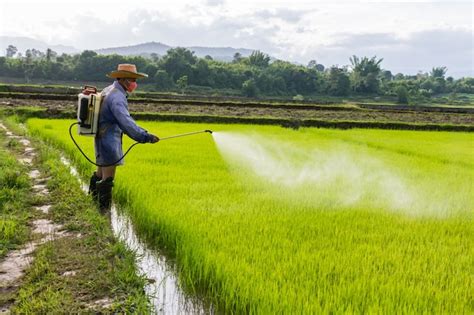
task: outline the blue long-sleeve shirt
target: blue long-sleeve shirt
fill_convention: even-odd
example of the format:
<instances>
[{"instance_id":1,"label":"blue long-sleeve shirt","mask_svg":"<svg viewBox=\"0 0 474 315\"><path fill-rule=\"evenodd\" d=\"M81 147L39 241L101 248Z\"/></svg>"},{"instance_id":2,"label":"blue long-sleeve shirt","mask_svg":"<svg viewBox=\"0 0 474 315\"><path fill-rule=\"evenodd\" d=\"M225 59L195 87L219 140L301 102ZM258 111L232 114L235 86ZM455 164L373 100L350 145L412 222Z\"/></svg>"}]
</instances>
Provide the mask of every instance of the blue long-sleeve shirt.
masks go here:
<instances>
[{"instance_id":1,"label":"blue long-sleeve shirt","mask_svg":"<svg viewBox=\"0 0 474 315\"><path fill-rule=\"evenodd\" d=\"M128 109L128 104L125 90L116 80L113 84L107 87L102 91L102 95L105 99L102 105L99 120L99 131L101 126L108 125L117 131L117 127L131 138L138 142L143 143L150 141L150 135L142 128L138 126L130 115Z\"/></svg>"},{"instance_id":2,"label":"blue long-sleeve shirt","mask_svg":"<svg viewBox=\"0 0 474 315\"><path fill-rule=\"evenodd\" d=\"M128 108L127 95L123 87L116 80L113 84L105 88L101 93L105 98L101 106L99 119L98 132L95 139L96 159L98 164L109 164L114 162L121 158L122 154L122 132L137 142L144 143L152 141L152 136L147 131L137 125L129 113Z\"/></svg>"}]
</instances>

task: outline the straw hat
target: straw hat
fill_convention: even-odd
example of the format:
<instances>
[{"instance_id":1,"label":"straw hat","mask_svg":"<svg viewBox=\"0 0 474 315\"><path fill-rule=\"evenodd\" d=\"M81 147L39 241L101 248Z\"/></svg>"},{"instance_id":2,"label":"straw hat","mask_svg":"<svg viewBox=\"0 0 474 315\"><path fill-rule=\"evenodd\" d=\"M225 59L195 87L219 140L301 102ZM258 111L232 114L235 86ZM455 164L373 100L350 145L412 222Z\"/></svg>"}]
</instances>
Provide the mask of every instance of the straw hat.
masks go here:
<instances>
[{"instance_id":1,"label":"straw hat","mask_svg":"<svg viewBox=\"0 0 474 315\"><path fill-rule=\"evenodd\" d=\"M110 72L107 76L111 78L135 78L133 79L149 77L148 76L148 75L144 73L141 73L137 72L136 66L133 64L119 64L116 71L114 71Z\"/></svg>"}]
</instances>

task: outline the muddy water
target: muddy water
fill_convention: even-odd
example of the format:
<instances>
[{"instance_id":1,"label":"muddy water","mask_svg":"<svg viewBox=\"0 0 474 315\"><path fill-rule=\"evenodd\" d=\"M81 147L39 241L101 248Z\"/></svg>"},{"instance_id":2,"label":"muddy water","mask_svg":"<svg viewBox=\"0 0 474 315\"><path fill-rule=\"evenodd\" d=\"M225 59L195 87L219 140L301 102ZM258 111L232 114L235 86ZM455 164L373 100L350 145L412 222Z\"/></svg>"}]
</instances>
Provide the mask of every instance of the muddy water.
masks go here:
<instances>
[{"instance_id":1,"label":"muddy water","mask_svg":"<svg viewBox=\"0 0 474 315\"><path fill-rule=\"evenodd\" d=\"M137 259L136 263L140 273L148 279L145 289L156 314L205 314L214 313L211 307L206 306L199 300L185 294L179 286L175 270L172 263L169 262L166 257L153 250L149 249L146 244L139 239L129 218L125 215L117 210L114 204L111 210L111 220L112 226L115 236L125 243L127 247L135 252ZM81 181L77 171L65 157L61 157L62 163L69 167L70 173L78 179L81 185L82 190L87 193L88 189L88 185Z\"/></svg>"}]
</instances>

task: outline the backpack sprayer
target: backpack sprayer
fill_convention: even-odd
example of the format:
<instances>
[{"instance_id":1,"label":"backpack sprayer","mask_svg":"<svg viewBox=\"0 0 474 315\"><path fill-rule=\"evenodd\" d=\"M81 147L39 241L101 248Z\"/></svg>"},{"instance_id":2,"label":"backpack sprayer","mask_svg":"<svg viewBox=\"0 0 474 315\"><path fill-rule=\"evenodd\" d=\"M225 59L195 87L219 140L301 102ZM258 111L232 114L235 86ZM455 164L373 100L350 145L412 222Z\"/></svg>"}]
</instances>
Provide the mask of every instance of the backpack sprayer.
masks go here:
<instances>
[{"instance_id":1,"label":"backpack sprayer","mask_svg":"<svg viewBox=\"0 0 474 315\"><path fill-rule=\"evenodd\" d=\"M140 144L139 142L132 144L121 158L112 163L104 165L98 164L91 160L82 150L72 135L72 130L73 126L78 125L78 134L85 136L96 136L98 129L99 118L101 106L105 98L102 94L97 92L97 88L93 86L85 86L82 92L78 96L77 121L69 126L69 134L73 142L84 157L91 163L100 167L105 167L112 166L120 162L129 152L135 145ZM212 134L212 130L205 129L207 130L192 132L170 136L158 139L161 141L181 137L204 133L208 133Z\"/></svg>"}]
</instances>

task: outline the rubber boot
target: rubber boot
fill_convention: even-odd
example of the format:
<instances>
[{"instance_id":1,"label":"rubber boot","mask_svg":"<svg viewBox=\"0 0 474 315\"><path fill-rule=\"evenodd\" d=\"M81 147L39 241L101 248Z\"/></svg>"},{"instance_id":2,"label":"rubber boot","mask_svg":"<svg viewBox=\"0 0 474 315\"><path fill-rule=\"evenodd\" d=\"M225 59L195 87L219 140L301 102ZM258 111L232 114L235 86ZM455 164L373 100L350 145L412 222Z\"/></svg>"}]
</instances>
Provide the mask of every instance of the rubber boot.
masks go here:
<instances>
[{"instance_id":1,"label":"rubber boot","mask_svg":"<svg viewBox=\"0 0 474 315\"><path fill-rule=\"evenodd\" d=\"M102 178L97 176L95 172L94 172L90 179L89 189L88 193L92 196L93 200L97 200L98 195L97 192L97 188L96 186L97 182L101 180Z\"/></svg>"},{"instance_id":2,"label":"rubber boot","mask_svg":"<svg viewBox=\"0 0 474 315\"><path fill-rule=\"evenodd\" d=\"M114 185L113 182L113 177L110 177L103 180L97 181L96 185L97 193L98 197L99 209L102 214L106 214L110 209L112 200L112 189Z\"/></svg>"}]
</instances>

